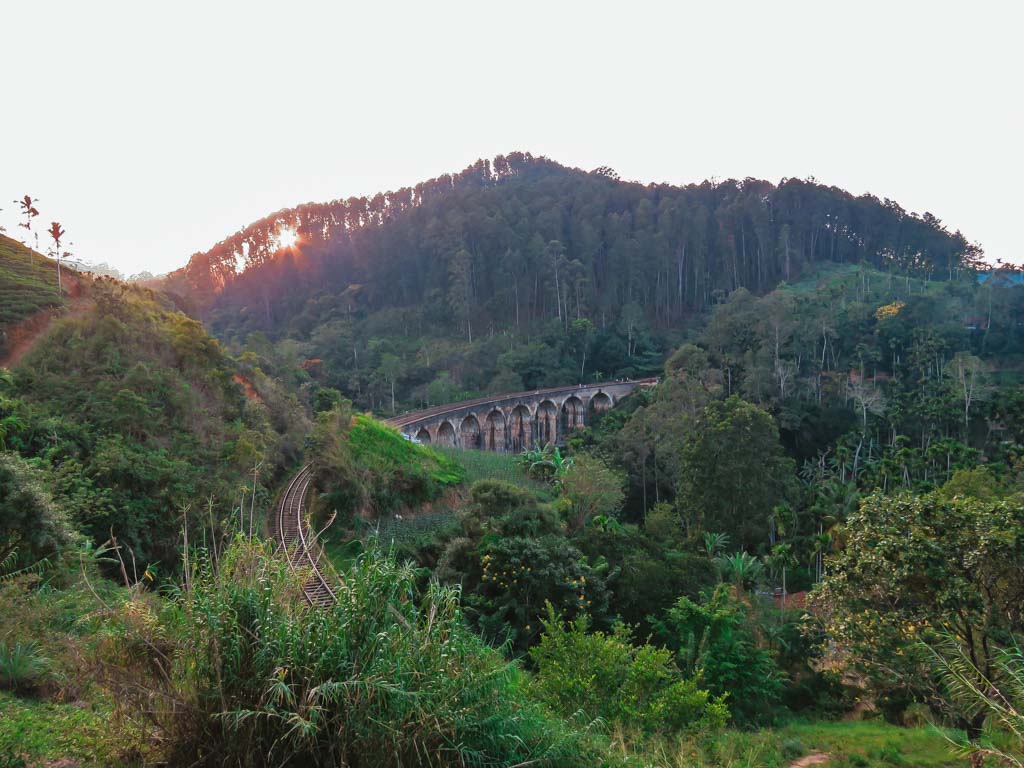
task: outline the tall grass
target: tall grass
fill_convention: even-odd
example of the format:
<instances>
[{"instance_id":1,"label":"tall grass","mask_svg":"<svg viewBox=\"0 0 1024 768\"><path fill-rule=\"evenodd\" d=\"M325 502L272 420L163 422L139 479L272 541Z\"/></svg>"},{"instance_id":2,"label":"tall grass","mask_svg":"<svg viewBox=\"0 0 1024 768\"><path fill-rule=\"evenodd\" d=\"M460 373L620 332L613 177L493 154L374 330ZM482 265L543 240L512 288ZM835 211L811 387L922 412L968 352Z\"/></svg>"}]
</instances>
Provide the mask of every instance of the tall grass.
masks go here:
<instances>
[{"instance_id":1,"label":"tall grass","mask_svg":"<svg viewBox=\"0 0 1024 768\"><path fill-rule=\"evenodd\" d=\"M40 683L48 670L48 661L35 643L30 643L0 641L0 687L23 692L34 690Z\"/></svg>"},{"instance_id":2,"label":"tall grass","mask_svg":"<svg viewBox=\"0 0 1024 768\"><path fill-rule=\"evenodd\" d=\"M528 476L517 455L478 450L468 450L445 446L434 446L435 450L462 466L465 470L465 481L468 486L480 480L495 480L538 493L544 496L549 496L551 491L550 485L540 480Z\"/></svg>"},{"instance_id":3,"label":"tall grass","mask_svg":"<svg viewBox=\"0 0 1024 768\"><path fill-rule=\"evenodd\" d=\"M159 653L175 661L170 675L156 677L158 684L143 701L171 702L153 710L172 747L171 763L192 765L281 766L596 765L585 739L527 698L522 673L475 637L463 624L457 591L432 584L424 594L417 594L414 569L372 550L341 575L337 605L326 609L302 604L299 581L268 545L238 540L222 554L218 567L202 558L177 602L176 617L164 623L177 629L176 648Z\"/></svg>"}]
</instances>

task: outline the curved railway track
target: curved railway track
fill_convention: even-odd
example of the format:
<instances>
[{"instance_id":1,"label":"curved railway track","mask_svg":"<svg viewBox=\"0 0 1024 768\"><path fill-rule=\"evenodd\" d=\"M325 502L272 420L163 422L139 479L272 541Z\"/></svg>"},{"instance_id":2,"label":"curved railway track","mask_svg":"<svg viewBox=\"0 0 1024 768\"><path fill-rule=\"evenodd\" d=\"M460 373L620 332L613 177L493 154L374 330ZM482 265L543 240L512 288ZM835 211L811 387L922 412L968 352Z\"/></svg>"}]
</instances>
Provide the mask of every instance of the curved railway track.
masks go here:
<instances>
[{"instance_id":1,"label":"curved railway track","mask_svg":"<svg viewBox=\"0 0 1024 768\"><path fill-rule=\"evenodd\" d=\"M288 556L291 567L298 571L309 571L309 576L303 587L304 596L311 605L328 606L336 601L335 593L320 567L319 560L321 553L319 545L312 541L305 524L305 498L312 480L310 466L306 465L293 477L282 496L278 505L276 523L278 540Z\"/></svg>"}]
</instances>

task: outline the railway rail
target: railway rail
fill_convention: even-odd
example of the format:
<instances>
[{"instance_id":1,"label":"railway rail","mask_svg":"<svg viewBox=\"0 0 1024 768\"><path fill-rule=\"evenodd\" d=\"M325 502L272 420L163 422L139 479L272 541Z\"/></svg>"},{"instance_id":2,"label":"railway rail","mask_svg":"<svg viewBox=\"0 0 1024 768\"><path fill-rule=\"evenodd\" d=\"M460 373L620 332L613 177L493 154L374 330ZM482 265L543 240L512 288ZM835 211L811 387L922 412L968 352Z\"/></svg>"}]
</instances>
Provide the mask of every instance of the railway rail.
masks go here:
<instances>
[{"instance_id":1,"label":"railway rail","mask_svg":"<svg viewBox=\"0 0 1024 768\"><path fill-rule=\"evenodd\" d=\"M311 540L305 521L305 498L312 480L310 465L306 465L293 477L282 496L278 505L276 525L278 541L285 551L292 568L298 571L308 571L308 577L303 586L304 596L310 604L326 607L336 602L336 594L320 566L321 549L317 543Z\"/></svg>"}]
</instances>

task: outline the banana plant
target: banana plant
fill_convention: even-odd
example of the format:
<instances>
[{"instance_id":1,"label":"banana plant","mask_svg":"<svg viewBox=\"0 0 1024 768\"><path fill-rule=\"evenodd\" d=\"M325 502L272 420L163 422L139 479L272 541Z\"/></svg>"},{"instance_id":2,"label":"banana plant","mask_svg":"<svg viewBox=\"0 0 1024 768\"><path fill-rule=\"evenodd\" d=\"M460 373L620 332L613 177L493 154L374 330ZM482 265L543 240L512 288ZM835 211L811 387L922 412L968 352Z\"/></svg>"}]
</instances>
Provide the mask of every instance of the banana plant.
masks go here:
<instances>
[{"instance_id":1,"label":"banana plant","mask_svg":"<svg viewBox=\"0 0 1024 768\"><path fill-rule=\"evenodd\" d=\"M570 456L563 455L558 447L553 446L549 443L539 450L523 451L521 462L527 466L529 474L539 477L544 477L555 484L559 483L562 478L574 466L574 459Z\"/></svg>"}]
</instances>

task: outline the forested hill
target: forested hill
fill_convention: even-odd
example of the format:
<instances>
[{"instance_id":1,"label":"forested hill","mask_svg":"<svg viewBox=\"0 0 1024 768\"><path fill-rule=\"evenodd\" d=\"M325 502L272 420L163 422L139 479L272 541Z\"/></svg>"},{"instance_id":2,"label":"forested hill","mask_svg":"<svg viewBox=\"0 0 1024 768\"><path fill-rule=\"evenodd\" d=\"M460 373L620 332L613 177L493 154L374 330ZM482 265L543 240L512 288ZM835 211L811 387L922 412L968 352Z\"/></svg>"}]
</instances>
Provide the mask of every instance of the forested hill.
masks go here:
<instances>
[{"instance_id":1,"label":"forested hill","mask_svg":"<svg viewBox=\"0 0 1024 768\"><path fill-rule=\"evenodd\" d=\"M816 262L865 263L888 270L947 278L978 259L981 251L929 214L910 214L894 202L797 179L786 179L777 184L751 178L679 187L625 182L607 167L584 173L523 152L477 162L462 172L376 196L307 204L265 217L191 259L186 267L168 277L167 286L192 300L195 309L224 330L282 331L304 313L307 329L326 317L390 307L420 307L428 324L445 325L467 336L554 318L568 326L571 319L587 317L602 327L626 312L641 313L652 324L665 325L714 302L716 295L743 287L759 294L795 277ZM294 247L281 248L295 232L299 239Z\"/></svg>"}]
</instances>

